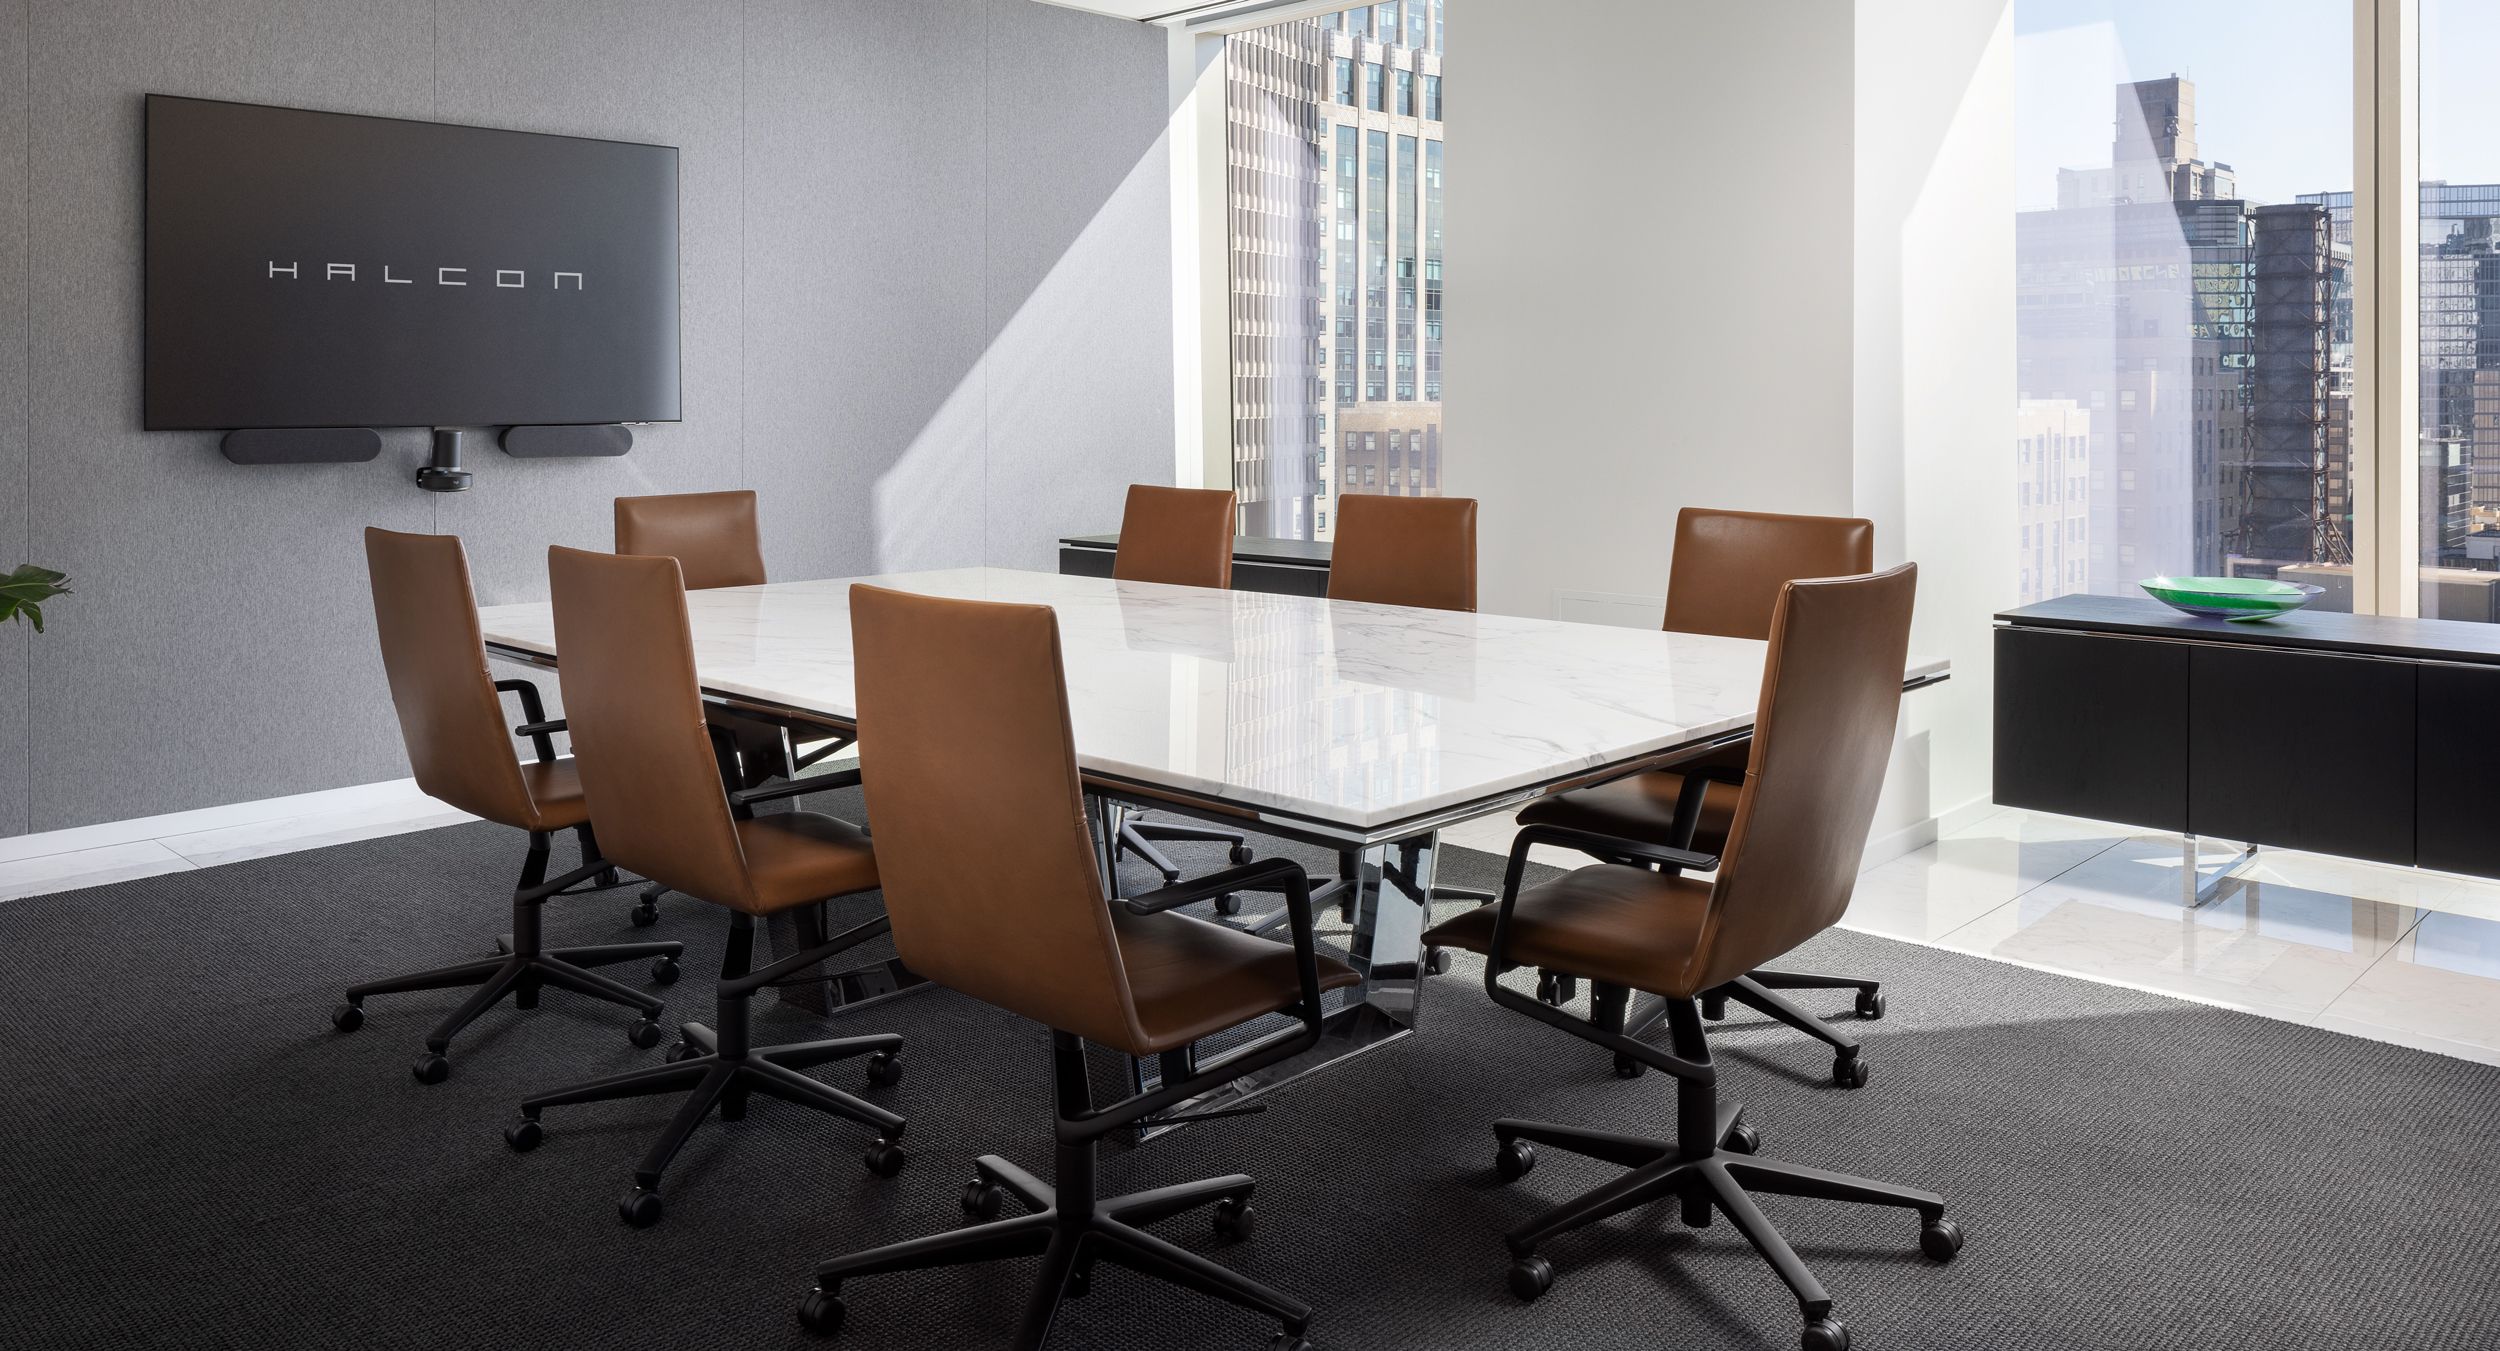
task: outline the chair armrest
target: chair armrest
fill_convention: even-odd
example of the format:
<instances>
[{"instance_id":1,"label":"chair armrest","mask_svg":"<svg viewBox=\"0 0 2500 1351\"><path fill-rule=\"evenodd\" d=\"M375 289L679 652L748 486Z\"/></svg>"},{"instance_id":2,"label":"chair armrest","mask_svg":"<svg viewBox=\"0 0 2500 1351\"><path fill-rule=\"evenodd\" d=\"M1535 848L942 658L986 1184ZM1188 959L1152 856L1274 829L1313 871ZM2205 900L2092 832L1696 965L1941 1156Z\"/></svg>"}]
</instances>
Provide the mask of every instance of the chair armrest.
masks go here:
<instances>
[{"instance_id":1,"label":"chair armrest","mask_svg":"<svg viewBox=\"0 0 2500 1351\"><path fill-rule=\"evenodd\" d=\"M730 792L729 797L734 807L750 807L757 803L780 800L806 794L833 790L857 785L861 780L861 771L855 768L824 774L784 780L780 782Z\"/></svg>"},{"instance_id":2,"label":"chair armrest","mask_svg":"<svg viewBox=\"0 0 2500 1351\"><path fill-rule=\"evenodd\" d=\"M1519 851L1527 845L1550 844L1575 850L1608 862L1630 860L1681 870L1712 871L1718 867L1719 858L1687 849L1549 824L1536 824L1523 827L1514 841L1514 857L1525 857Z\"/></svg>"},{"instance_id":3,"label":"chair armrest","mask_svg":"<svg viewBox=\"0 0 2500 1351\"><path fill-rule=\"evenodd\" d=\"M1157 913L1230 892L1243 891L1265 892L1283 890L1283 870L1276 866L1277 860L1266 860L1238 866L1120 900L1131 913L1141 915ZM1292 872L1302 875L1297 865Z\"/></svg>"},{"instance_id":4,"label":"chair armrest","mask_svg":"<svg viewBox=\"0 0 2500 1351\"><path fill-rule=\"evenodd\" d=\"M516 735L530 737L540 762L552 762L557 758L550 733L565 728L562 721L550 722L546 719L544 706L536 684L530 680L514 678L495 682L493 687L496 692L518 694L525 721L514 729Z\"/></svg>"},{"instance_id":5,"label":"chair armrest","mask_svg":"<svg viewBox=\"0 0 2500 1351\"><path fill-rule=\"evenodd\" d=\"M1714 1083L1716 1071L1708 1061L1688 1060L1631 1037L1594 1026L1500 984L1502 974L1518 964L1508 955L1513 932L1513 913L1532 846L1539 843L1561 843L1584 847L1562 837L1633 846L1643 852L1681 854L1687 853L1553 826L1528 826L1515 838L1496 906L1493 931L1486 952L1484 984L1489 998L1496 1004L1531 1017L1644 1064L1696 1083Z\"/></svg>"},{"instance_id":6,"label":"chair armrest","mask_svg":"<svg viewBox=\"0 0 2500 1351\"><path fill-rule=\"evenodd\" d=\"M1698 829L1710 787L1715 784L1743 785L1744 772L1728 766L1702 765L1681 773L1681 789L1672 831L1674 848L1690 851Z\"/></svg>"},{"instance_id":7,"label":"chair armrest","mask_svg":"<svg viewBox=\"0 0 2500 1351\"><path fill-rule=\"evenodd\" d=\"M1144 902L1172 891L1186 890L1229 879L1223 889L1282 890L1289 917L1300 998L1286 1010L1303 1024L1299 1032L1208 1064L1189 1078L1074 1117L1061 1117L1055 1131L1061 1141L1072 1144L1091 1140L1154 1115L1216 1087L1309 1052L1321 1039L1323 1010L1309 880L1297 863L1281 858L1264 860L1133 899Z\"/></svg>"}]
</instances>

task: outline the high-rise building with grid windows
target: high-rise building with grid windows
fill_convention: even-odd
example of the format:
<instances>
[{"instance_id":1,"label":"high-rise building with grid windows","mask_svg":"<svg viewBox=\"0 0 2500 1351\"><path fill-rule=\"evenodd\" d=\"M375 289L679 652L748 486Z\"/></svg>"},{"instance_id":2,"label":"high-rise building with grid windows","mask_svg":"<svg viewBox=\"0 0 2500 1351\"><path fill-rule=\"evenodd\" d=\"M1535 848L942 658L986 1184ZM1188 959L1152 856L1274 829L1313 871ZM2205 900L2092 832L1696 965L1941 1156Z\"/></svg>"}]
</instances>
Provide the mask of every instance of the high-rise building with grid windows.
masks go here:
<instances>
[{"instance_id":1,"label":"high-rise building with grid windows","mask_svg":"<svg viewBox=\"0 0 2500 1351\"><path fill-rule=\"evenodd\" d=\"M1227 136L1234 463L1244 534L1330 539L1333 500L1346 493L1441 494L1443 0L1393 0L1235 35L1227 43Z\"/></svg>"}]
</instances>

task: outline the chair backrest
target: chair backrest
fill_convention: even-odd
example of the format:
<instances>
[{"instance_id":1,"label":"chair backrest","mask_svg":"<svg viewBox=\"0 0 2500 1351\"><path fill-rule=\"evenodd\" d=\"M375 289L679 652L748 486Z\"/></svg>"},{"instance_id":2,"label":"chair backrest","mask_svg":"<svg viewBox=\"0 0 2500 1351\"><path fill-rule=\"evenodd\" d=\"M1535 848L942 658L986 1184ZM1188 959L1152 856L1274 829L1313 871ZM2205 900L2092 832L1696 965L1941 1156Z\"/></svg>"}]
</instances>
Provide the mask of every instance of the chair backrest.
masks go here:
<instances>
[{"instance_id":1,"label":"chair backrest","mask_svg":"<svg viewBox=\"0 0 2500 1351\"><path fill-rule=\"evenodd\" d=\"M934 598L855 583L850 594L863 786L893 938L901 959L917 972L975 998L1109 1047L1134 1051L1146 1046L1096 869L1070 727L1057 627L1050 607Z\"/></svg>"},{"instance_id":2,"label":"chair backrest","mask_svg":"<svg viewBox=\"0 0 2500 1351\"><path fill-rule=\"evenodd\" d=\"M1663 626L1665 630L1761 640L1768 637L1774 608L1784 583L1794 580L1866 574L1874 569L1873 522L1862 519L1686 508L1678 514Z\"/></svg>"},{"instance_id":3,"label":"chair backrest","mask_svg":"<svg viewBox=\"0 0 2500 1351\"><path fill-rule=\"evenodd\" d=\"M365 540L376 621L386 676L415 779L422 791L456 808L524 830L534 813L486 656L464 546L457 536L402 533L367 527Z\"/></svg>"},{"instance_id":4,"label":"chair backrest","mask_svg":"<svg viewBox=\"0 0 2500 1351\"><path fill-rule=\"evenodd\" d=\"M1769 961L1839 921L1849 902L1889 760L1901 695L1916 587L1916 566L1906 563L1870 576L1786 582L1776 602L1750 758L1687 988L1713 988Z\"/></svg>"},{"instance_id":5,"label":"chair backrest","mask_svg":"<svg viewBox=\"0 0 2500 1351\"><path fill-rule=\"evenodd\" d=\"M1213 588L1229 588L1235 532L1236 495L1232 490L1188 489L1139 484L1128 489L1112 576L1117 579Z\"/></svg>"},{"instance_id":6,"label":"chair backrest","mask_svg":"<svg viewBox=\"0 0 2500 1351\"><path fill-rule=\"evenodd\" d=\"M671 557L678 560L686 589L695 590L765 584L767 577L760 549L756 494L750 490L616 498L614 506L616 554Z\"/></svg>"},{"instance_id":7,"label":"chair backrest","mask_svg":"<svg viewBox=\"0 0 2500 1351\"><path fill-rule=\"evenodd\" d=\"M548 555L559 679L584 798L607 861L706 901L741 909L753 909L753 892L706 725L678 561L667 556L625 556L553 547Z\"/></svg>"},{"instance_id":8,"label":"chair backrest","mask_svg":"<svg viewBox=\"0 0 2500 1351\"><path fill-rule=\"evenodd\" d=\"M1333 599L1473 612L1477 605L1475 526L1477 502L1466 498L1431 498L1357 494L1339 498L1328 594Z\"/></svg>"}]
</instances>

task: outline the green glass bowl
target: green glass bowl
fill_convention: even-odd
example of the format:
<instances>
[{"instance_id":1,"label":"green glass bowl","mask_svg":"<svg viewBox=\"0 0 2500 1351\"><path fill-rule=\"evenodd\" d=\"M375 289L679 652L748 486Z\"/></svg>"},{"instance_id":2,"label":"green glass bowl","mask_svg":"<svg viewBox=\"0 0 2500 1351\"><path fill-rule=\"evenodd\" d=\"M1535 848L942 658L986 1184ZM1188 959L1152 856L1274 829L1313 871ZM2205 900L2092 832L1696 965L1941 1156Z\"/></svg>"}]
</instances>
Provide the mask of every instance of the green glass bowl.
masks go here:
<instances>
[{"instance_id":1,"label":"green glass bowl","mask_svg":"<svg viewBox=\"0 0 2500 1351\"><path fill-rule=\"evenodd\" d=\"M2139 584L2149 595L2185 613L2237 622L2269 619L2298 610L2324 591L2321 586L2248 578L2162 576L2143 580Z\"/></svg>"}]
</instances>

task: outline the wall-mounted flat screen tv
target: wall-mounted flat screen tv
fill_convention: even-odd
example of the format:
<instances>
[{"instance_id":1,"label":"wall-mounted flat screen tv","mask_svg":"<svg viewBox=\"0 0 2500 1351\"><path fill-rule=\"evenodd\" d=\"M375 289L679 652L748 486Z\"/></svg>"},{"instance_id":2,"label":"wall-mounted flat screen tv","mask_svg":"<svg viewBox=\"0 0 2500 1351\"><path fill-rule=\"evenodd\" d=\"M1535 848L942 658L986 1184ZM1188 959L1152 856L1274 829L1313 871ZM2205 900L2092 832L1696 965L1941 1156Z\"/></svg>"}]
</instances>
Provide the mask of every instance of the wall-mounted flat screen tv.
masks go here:
<instances>
[{"instance_id":1,"label":"wall-mounted flat screen tv","mask_svg":"<svg viewBox=\"0 0 2500 1351\"><path fill-rule=\"evenodd\" d=\"M145 426L150 429L460 426L676 421L680 418L677 149L669 147L153 95L146 100Z\"/></svg>"}]
</instances>

